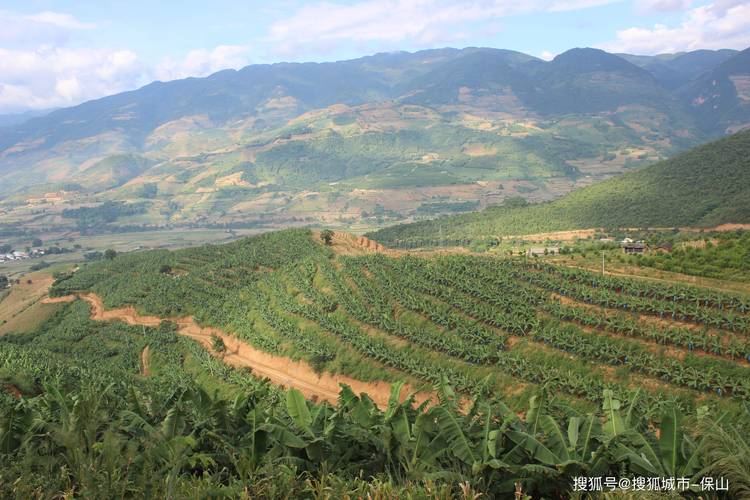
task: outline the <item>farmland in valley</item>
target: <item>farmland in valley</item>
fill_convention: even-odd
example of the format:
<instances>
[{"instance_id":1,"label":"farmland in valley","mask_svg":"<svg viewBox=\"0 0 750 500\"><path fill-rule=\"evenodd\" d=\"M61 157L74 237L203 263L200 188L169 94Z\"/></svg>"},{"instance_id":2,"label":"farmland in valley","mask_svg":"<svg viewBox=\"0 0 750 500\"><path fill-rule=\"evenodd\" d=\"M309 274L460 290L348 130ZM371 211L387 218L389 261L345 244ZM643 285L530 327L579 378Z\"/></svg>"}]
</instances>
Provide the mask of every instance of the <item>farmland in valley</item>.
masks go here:
<instances>
[{"instance_id":1,"label":"farmland in valley","mask_svg":"<svg viewBox=\"0 0 750 500\"><path fill-rule=\"evenodd\" d=\"M338 237L326 246L317 233L292 229L227 243L179 250L139 252L88 264L58 280L49 291L54 298L80 294L98 297L106 309L131 307L131 323L92 321L88 303L73 300L34 333L6 336L0 343L6 386L26 394L38 394L47 383L98 390L114 382L101 397L126 415L111 432L150 436L148 428L179 422L153 444L136 440L144 456L157 457L156 448L184 435L196 439L185 453L194 460L210 457L199 469L225 488L238 487L234 481L264 477L273 463L292 465L319 478L332 465L340 492L357 489L356 470L386 478L398 488L430 488L429 474L447 474L458 481L438 482L447 494L461 480L472 490L499 495L517 487L536 495L555 495L569 490L572 477L582 472L680 475L709 474L715 458L702 443L716 430L733 437L747 431L750 387L750 296L685 285L614 276L526 259L382 251L365 241ZM345 389L331 407L320 402L331 398L311 390L281 392L277 385L297 386L301 368L327 377L335 375L366 384L395 383L394 394L373 400ZM276 367L284 373L272 387L225 363L238 353L230 340L280 359L295 360ZM251 469L231 458L245 439L259 434L229 417L236 410L264 428L264 442L254 444ZM191 316L199 326L223 332L206 349L181 335L182 318ZM197 487L195 465L173 461L174 488ZM419 411L402 402L401 383L433 400ZM3 429L5 451L30 454L22 438ZM139 466L121 482L148 481L150 472ZM291 471L288 487L299 494L305 484ZM22 403L18 419L42 410ZM146 327L136 323L146 315L157 318ZM142 398L152 398L151 407L140 406ZM256 494L268 494L259 482ZM142 375L148 357L149 377ZM303 393L319 403L304 402ZM221 390L210 397L208 387ZM2 404L13 405L11 395Z\"/></svg>"}]
</instances>

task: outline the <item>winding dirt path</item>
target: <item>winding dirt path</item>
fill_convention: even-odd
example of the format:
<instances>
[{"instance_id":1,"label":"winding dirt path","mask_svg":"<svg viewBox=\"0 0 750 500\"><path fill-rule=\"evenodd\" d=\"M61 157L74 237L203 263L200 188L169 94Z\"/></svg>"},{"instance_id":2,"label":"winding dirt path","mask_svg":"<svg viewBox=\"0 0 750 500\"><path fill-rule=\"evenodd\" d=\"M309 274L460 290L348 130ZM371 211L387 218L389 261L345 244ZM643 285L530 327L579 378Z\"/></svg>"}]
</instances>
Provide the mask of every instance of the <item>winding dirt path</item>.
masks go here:
<instances>
[{"instance_id":1,"label":"winding dirt path","mask_svg":"<svg viewBox=\"0 0 750 500\"><path fill-rule=\"evenodd\" d=\"M168 319L178 325L178 333L197 341L212 354L212 335L222 339L227 349L220 357L225 363L235 367L250 367L256 376L267 378L274 384L298 389L309 399L313 401L323 400L333 403L337 402L341 384L348 384L356 394L365 393L382 409L387 407L391 389L390 384L383 382L365 382L342 375L326 373L317 374L311 366L303 361L294 361L285 357L273 355L256 349L219 329L199 326L192 317ZM140 325L156 327L165 319L154 316L141 315L131 306L106 310L100 297L92 293L85 293L78 296L90 304L92 319L102 321L119 320L131 325ZM429 399L435 400L434 395L429 393L415 393L415 399L418 405ZM414 391L406 385L401 389L400 400L405 400L407 395ZM144 363L144 376L148 365Z\"/></svg>"}]
</instances>

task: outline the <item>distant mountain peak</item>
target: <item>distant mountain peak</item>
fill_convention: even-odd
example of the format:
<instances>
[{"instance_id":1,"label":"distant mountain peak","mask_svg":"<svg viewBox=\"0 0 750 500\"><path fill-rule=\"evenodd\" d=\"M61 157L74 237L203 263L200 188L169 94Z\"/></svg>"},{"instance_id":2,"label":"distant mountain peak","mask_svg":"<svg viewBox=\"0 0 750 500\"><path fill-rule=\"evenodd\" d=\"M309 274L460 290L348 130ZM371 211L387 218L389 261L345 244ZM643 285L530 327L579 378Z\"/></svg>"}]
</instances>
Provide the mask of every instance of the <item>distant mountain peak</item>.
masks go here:
<instances>
[{"instance_id":1,"label":"distant mountain peak","mask_svg":"<svg viewBox=\"0 0 750 500\"><path fill-rule=\"evenodd\" d=\"M624 72L651 77L649 73L619 56L594 48L575 48L564 52L555 57L550 63L552 65L565 68L569 71L581 72L610 71L617 71Z\"/></svg>"}]
</instances>

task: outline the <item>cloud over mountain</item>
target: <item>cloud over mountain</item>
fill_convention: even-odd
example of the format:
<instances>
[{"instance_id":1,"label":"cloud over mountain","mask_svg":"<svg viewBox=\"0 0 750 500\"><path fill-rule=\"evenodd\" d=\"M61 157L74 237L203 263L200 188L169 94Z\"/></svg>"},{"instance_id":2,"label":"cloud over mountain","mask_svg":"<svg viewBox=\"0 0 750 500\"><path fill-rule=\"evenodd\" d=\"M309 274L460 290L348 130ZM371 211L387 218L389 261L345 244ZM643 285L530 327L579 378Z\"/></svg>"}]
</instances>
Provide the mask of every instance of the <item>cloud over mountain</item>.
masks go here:
<instances>
[{"instance_id":1,"label":"cloud over mountain","mask_svg":"<svg viewBox=\"0 0 750 500\"><path fill-rule=\"evenodd\" d=\"M633 27L617 31L616 40L601 45L606 50L642 54L653 54L704 49L735 48L740 49L750 46L750 4L743 0L724 0L688 9L684 14L682 22L676 26L670 26L663 24L656 24L651 27ZM685 5L687 2L674 2L667 0L649 2L653 8L666 8L673 4Z\"/></svg>"}]
</instances>

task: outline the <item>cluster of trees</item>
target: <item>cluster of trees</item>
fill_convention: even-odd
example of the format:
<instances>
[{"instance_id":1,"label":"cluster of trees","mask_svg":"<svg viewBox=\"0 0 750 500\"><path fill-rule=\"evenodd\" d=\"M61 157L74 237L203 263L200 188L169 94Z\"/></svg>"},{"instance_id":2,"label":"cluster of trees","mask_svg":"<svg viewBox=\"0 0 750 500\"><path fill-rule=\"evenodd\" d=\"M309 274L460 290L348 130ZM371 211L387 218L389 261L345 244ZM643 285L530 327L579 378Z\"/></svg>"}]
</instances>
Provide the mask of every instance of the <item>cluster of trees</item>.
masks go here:
<instances>
[{"instance_id":1,"label":"cluster of trees","mask_svg":"<svg viewBox=\"0 0 750 500\"><path fill-rule=\"evenodd\" d=\"M75 219L78 226L82 231L89 231L93 229L99 229L121 217L145 213L148 204L144 202L136 203L130 203L107 201L98 206L90 207L81 207L73 209L64 209L61 215L65 218Z\"/></svg>"},{"instance_id":2,"label":"cluster of trees","mask_svg":"<svg viewBox=\"0 0 750 500\"><path fill-rule=\"evenodd\" d=\"M667 253L649 255L638 259L633 259L634 264L652 267L662 270L707 277L742 281L750 279L750 231L741 234L719 235L716 243L709 240L702 245L688 244L674 248L671 252Z\"/></svg>"}]
</instances>

